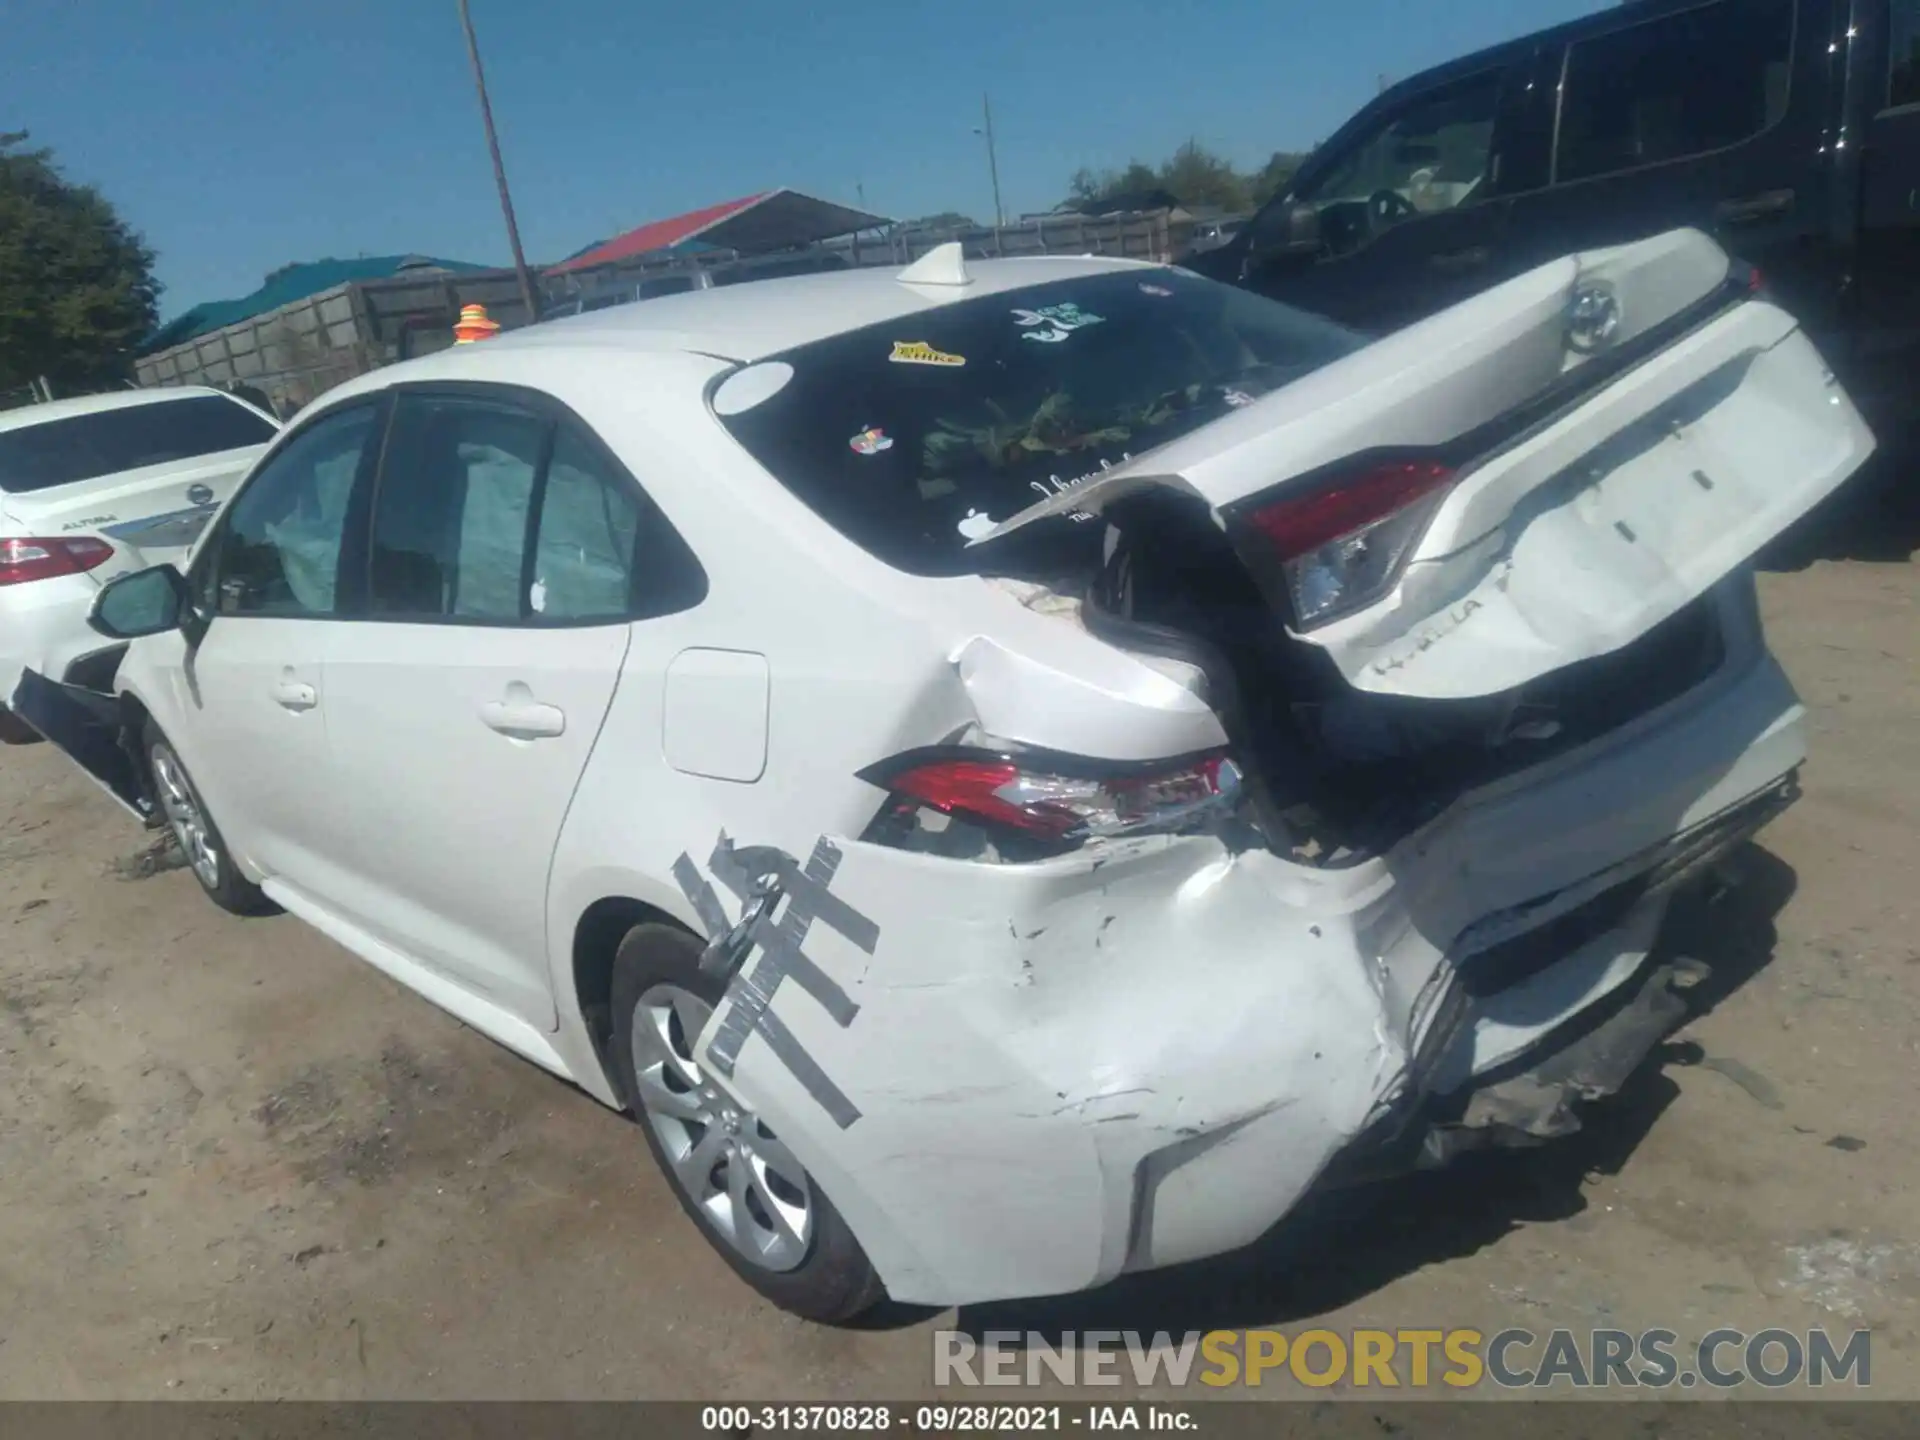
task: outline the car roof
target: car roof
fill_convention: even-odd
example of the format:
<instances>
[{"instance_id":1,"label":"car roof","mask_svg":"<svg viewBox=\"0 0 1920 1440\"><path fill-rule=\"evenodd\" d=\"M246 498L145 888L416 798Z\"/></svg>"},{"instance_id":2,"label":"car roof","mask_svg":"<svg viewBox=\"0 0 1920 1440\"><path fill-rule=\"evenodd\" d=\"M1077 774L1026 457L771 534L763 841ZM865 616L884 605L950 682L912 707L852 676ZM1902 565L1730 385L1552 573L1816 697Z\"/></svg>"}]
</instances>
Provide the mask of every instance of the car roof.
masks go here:
<instances>
[{"instance_id":1,"label":"car roof","mask_svg":"<svg viewBox=\"0 0 1920 1440\"><path fill-rule=\"evenodd\" d=\"M446 361L457 355L469 356L475 370L498 371L499 363L532 350L586 350L683 351L736 362L751 362L815 340L890 321L901 321L952 304L1048 282L1154 267L1145 262L1089 255L967 261L968 285L904 284L895 266L835 270L662 296L638 305L620 306L525 327L411 362ZM408 378L395 367L379 373L395 381ZM455 369L442 365L435 372L448 377Z\"/></svg>"},{"instance_id":2,"label":"car roof","mask_svg":"<svg viewBox=\"0 0 1920 1440\"><path fill-rule=\"evenodd\" d=\"M174 386L146 389L131 389L90 396L74 397L0 411L0 433L59 420L130 407L214 395L226 399L234 398L212 387L194 386Z\"/></svg>"}]
</instances>

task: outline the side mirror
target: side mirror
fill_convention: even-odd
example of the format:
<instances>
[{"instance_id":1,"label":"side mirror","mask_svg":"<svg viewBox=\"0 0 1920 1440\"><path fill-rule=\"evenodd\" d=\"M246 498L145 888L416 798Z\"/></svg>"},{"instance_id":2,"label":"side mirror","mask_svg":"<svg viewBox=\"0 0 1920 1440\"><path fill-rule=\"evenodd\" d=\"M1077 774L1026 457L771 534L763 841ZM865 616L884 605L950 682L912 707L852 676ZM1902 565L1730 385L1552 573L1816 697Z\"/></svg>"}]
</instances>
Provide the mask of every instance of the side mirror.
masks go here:
<instances>
[{"instance_id":1,"label":"side mirror","mask_svg":"<svg viewBox=\"0 0 1920 1440\"><path fill-rule=\"evenodd\" d=\"M1323 248L1319 209L1311 203L1285 202L1272 205L1255 217L1250 227L1249 264L1256 268L1276 261L1313 255Z\"/></svg>"},{"instance_id":2,"label":"side mirror","mask_svg":"<svg viewBox=\"0 0 1920 1440\"><path fill-rule=\"evenodd\" d=\"M180 628L191 612L187 582L179 570L169 563L122 575L106 584L94 598L87 617L90 627L111 640L131 640Z\"/></svg>"}]
</instances>

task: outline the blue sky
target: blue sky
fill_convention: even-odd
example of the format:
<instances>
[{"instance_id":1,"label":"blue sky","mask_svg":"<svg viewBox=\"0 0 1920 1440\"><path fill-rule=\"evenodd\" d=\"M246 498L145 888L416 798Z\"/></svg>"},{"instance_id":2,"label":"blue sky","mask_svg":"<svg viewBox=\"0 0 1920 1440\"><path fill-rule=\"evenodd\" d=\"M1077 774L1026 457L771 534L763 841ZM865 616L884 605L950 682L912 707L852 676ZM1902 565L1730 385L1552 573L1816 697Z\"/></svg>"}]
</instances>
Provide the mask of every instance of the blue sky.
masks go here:
<instances>
[{"instance_id":1,"label":"blue sky","mask_svg":"<svg viewBox=\"0 0 1920 1440\"><path fill-rule=\"evenodd\" d=\"M1158 160L1190 135L1244 165L1321 138L1375 91L1379 74L1402 76L1470 49L1603 7L1610 0L1337 0L1333 5L1220 0L1185 6L1129 0L757 1L676 5L652 0L471 0L528 259L551 262L592 240L652 219L779 185L852 202L901 218L950 208L990 218L991 190L978 124L981 91L992 92L1004 200L1010 213L1052 205L1076 168ZM169 0L8 0L0 65L0 130L30 129L76 179L99 185L158 252L165 314L252 290L268 270L292 260L412 251L498 264L508 258L454 0Z\"/></svg>"}]
</instances>

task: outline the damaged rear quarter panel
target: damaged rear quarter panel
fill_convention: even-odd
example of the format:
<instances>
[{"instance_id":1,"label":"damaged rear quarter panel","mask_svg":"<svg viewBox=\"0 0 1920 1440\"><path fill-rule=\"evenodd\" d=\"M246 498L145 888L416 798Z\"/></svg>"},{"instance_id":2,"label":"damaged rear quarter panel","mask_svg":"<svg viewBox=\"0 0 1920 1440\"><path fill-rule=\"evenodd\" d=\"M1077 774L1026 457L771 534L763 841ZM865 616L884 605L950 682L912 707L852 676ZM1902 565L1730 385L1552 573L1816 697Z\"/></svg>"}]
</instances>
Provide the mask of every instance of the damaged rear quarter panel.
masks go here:
<instances>
[{"instance_id":1,"label":"damaged rear quarter panel","mask_svg":"<svg viewBox=\"0 0 1920 1440\"><path fill-rule=\"evenodd\" d=\"M1582 901L1597 874L1761 791L1804 759L1799 705L1749 624L1717 681L1595 744L1478 791L1384 856L1346 870L1312 870L1208 836L1102 842L1053 862L997 866L913 854L840 838L832 893L878 927L871 954L827 925L814 925L803 950L858 1009L845 1025L800 984L781 983L769 1011L859 1113L843 1127L769 1044L748 1040L731 1080L740 1098L782 1135L843 1212L897 1300L941 1304L1069 1292L1139 1268L1224 1252L1251 1240L1290 1209L1323 1168L1408 1082L1414 1056L1451 1039L1439 1023L1455 937L1484 917L1519 907L1538 925ZM1489 1011L1469 1064L1488 1063L1622 980L1647 942L1640 918L1590 946L1564 974Z\"/></svg>"},{"instance_id":2,"label":"damaged rear quarter panel","mask_svg":"<svg viewBox=\"0 0 1920 1440\"><path fill-rule=\"evenodd\" d=\"M943 1304L1080 1290L1123 1268L1141 1163L1149 1153L1220 1130L1259 1127L1254 1169L1263 1202L1216 1221L1192 1215L1155 1263L1241 1244L1287 1207L1363 1123L1403 1070L1404 1054L1383 1028L1378 977L1343 928L1325 923L1339 903L1315 877L1262 851L1235 855L1213 837L1108 844L1043 866L995 867L904 854L846 841L832 891L880 927L873 956L817 925L804 948L860 1008L844 1029L796 985L782 985L771 1009L859 1107L859 1118L841 1130L767 1044L747 1044L733 1078L741 1097L791 1140L865 1241L862 1213L889 1216L911 1254L873 1256L896 1299Z\"/></svg>"}]
</instances>

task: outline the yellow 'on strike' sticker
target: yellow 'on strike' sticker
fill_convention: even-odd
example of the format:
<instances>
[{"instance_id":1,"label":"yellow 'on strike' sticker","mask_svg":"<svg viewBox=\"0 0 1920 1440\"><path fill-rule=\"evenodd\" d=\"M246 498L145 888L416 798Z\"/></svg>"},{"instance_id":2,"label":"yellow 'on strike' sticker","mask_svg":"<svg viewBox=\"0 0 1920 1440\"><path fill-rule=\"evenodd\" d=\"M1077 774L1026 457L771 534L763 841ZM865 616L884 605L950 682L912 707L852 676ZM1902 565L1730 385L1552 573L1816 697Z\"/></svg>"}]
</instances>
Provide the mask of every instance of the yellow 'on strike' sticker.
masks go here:
<instances>
[{"instance_id":1,"label":"yellow 'on strike' sticker","mask_svg":"<svg viewBox=\"0 0 1920 1440\"><path fill-rule=\"evenodd\" d=\"M911 342L895 341L889 360L894 363L922 364L944 366L963 366L966 362L965 357L940 351L925 342Z\"/></svg>"}]
</instances>

